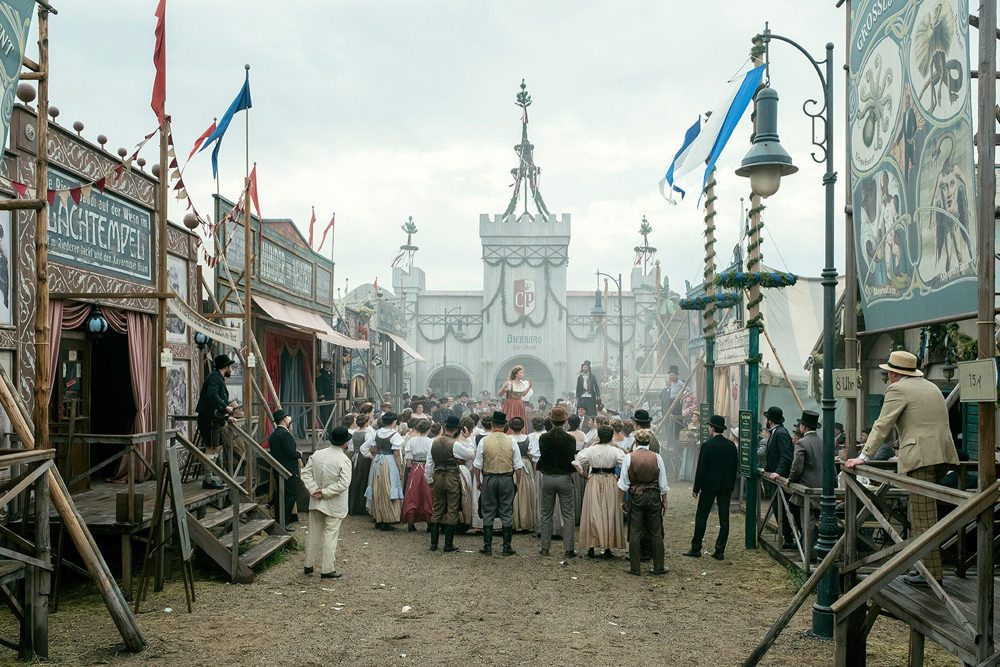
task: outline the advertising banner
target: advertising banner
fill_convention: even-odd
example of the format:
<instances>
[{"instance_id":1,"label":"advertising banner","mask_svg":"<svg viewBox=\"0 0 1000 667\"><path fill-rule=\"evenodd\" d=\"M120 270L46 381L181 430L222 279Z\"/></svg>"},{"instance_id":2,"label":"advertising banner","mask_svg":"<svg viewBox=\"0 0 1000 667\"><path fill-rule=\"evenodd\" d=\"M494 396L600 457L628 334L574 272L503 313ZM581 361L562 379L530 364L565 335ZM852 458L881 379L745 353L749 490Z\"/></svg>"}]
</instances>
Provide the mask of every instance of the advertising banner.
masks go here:
<instances>
[{"instance_id":1,"label":"advertising banner","mask_svg":"<svg viewBox=\"0 0 1000 667\"><path fill-rule=\"evenodd\" d=\"M976 310L977 261L975 244L977 225L968 39L968 0L862 0L852 5L850 52L850 86L848 91L849 141L858 280L867 329L904 328L933 319L971 313Z\"/></svg>"}]
</instances>

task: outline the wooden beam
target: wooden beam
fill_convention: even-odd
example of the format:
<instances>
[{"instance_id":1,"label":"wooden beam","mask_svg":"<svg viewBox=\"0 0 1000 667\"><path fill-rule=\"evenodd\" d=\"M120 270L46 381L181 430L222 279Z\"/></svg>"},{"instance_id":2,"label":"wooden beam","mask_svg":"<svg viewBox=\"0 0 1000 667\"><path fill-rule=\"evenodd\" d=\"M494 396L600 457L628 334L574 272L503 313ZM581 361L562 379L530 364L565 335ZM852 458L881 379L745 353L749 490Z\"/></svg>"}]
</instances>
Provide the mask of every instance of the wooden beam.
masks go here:
<instances>
[{"instance_id":1,"label":"wooden beam","mask_svg":"<svg viewBox=\"0 0 1000 667\"><path fill-rule=\"evenodd\" d=\"M25 210L42 211L46 209L47 201L40 199L5 199L0 201L0 211L18 211Z\"/></svg>"},{"instance_id":2,"label":"wooden beam","mask_svg":"<svg viewBox=\"0 0 1000 667\"><path fill-rule=\"evenodd\" d=\"M880 482L890 484L896 487L956 506L974 496L973 492L957 490L897 473L884 470L867 465L859 465L848 472Z\"/></svg>"}]
</instances>

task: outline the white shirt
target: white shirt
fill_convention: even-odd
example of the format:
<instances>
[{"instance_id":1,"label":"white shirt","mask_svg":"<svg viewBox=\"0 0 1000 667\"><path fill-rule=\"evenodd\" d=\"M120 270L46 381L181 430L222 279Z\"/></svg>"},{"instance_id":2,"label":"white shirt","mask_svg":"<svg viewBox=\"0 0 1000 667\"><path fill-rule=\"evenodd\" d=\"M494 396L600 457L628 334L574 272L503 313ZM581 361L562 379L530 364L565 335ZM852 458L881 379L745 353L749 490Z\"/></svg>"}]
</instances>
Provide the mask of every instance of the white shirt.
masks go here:
<instances>
[{"instance_id":1,"label":"white shirt","mask_svg":"<svg viewBox=\"0 0 1000 667\"><path fill-rule=\"evenodd\" d=\"M627 436L617 444L621 447L624 452L630 452L633 446L634 442L634 438L632 434Z\"/></svg>"},{"instance_id":2,"label":"white shirt","mask_svg":"<svg viewBox=\"0 0 1000 667\"><path fill-rule=\"evenodd\" d=\"M631 454L626 454L624 458L622 465L618 483L618 488L623 491L627 492L630 487L630 482L628 472L631 458ZM664 495L669 492L664 464L661 456L657 452L656 457L658 469L658 482L660 494ZM640 446L635 447L638 449L648 450L648 446Z\"/></svg>"},{"instance_id":3,"label":"white shirt","mask_svg":"<svg viewBox=\"0 0 1000 667\"><path fill-rule=\"evenodd\" d=\"M401 450L404 444L404 438L393 428L381 428L377 431L371 432L362 446L360 452L364 456L370 458L374 458L375 454L373 451L376 447L375 440L376 437L383 438L390 438L392 445L392 450Z\"/></svg>"},{"instance_id":4,"label":"white shirt","mask_svg":"<svg viewBox=\"0 0 1000 667\"><path fill-rule=\"evenodd\" d=\"M543 432L533 432L528 435L529 440L528 453L529 458L536 464L540 457L539 439Z\"/></svg>"},{"instance_id":5,"label":"white shirt","mask_svg":"<svg viewBox=\"0 0 1000 667\"><path fill-rule=\"evenodd\" d=\"M598 437L597 428L591 428L591 430L585 434L585 443L588 447L593 445L598 442Z\"/></svg>"},{"instance_id":6,"label":"white shirt","mask_svg":"<svg viewBox=\"0 0 1000 667\"><path fill-rule=\"evenodd\" d=\"M432 445L432 441L429 437L417 435L409 439L407 443L407 450L405 457L405 461L413 461L419 459L425 461L430 458L430 450Z\"/></svg>"},{"instance_id":7,"label":"white shirt","mask_svg":"<svg viewBox=\"0 0 1000 667\"><path fill-rule=\"evenodd\" d=\"M524 467L523 461L518 447L508 435L513 453L513 470L523 469ZM484 438L477 446L473 463L474 467L480 470L483 468L483 447Z\"/></svg>"},{"instance_id":8,"label":"white shirt","mask_svg":"<svg viewBox=\"0 0 1000 667\"><path fill-rule=\"evenodd\" d=\"M585 391L581 394L581 398L589 398L593 396L589 391L589 373L581 373L580 376L583 380L583 387Z\"/></svg>"},{"instance_id":9,"label":"white shirt","mask_svg":"<svg viewBox=\"0 0 1000 667\"><path fill-rule=\"evenodd\" d=\"M594 468L614 468L621 464L626 454L616 445L608 443L593 445L577 453L574 462L574 466L579 470L588 470Z\"/></svg>"},{"instance_id":10,"label":"white shirt","mask_svg":"<svg viewBox=\"0 0 1000 667\"><path fill-rule=\"evenodd\" d=\"M456 439L454 442L452 451L455 458L466 461L472 460L475 456L475 448L471 446L466 442ZM425 467L425 478L429 485L433 482L433 477L435 466L432 456L428 452L427 460Z\"/></svg>"}]
</instances>

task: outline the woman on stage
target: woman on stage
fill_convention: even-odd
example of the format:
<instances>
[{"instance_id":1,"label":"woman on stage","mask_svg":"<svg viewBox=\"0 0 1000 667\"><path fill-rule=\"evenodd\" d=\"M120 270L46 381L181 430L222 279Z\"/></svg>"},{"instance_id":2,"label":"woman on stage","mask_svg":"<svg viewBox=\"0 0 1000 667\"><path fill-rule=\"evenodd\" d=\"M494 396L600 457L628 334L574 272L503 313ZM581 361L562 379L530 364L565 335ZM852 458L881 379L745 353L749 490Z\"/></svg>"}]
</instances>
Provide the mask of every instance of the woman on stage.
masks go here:
<instances>
[{"instance_id":1,"label":"woman on stage","mask_svg":"<svg viewBox=\"0 0 1000 667\"><path fill-rule=\"evenodd\" d=\"M508 380L501 387L498 394L505 399L502 409L509 421L515 417L519 417L523 420L527 419L523 399L532 391L533 383L524 379L524 367L516 364L511 370Z\"/></svg>"}]
</instances>

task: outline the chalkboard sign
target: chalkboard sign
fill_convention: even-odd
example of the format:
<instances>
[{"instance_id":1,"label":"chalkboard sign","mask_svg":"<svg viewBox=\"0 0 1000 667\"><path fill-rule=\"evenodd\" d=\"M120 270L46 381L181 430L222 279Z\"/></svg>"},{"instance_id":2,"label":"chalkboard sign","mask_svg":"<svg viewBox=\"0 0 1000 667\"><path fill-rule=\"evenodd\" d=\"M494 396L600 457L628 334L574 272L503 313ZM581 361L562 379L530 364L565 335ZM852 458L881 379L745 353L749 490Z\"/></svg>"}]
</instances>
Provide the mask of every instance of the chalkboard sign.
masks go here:
<instances>
[{"instance_id":1,"label":"chalkboard sign","mask_svg":"<svg viewBox=\"0 0 1000 667\"><path fill-rule=\"evenodd\" d=\"M753 420L753 413L742 409L739 413L739 475L743 477L750 477L752 472L756 449L754 445Z\"/></svg>"},{"instance_id":2,"label":"chalkboard sign","mask_svg":"<svg viewBox=\"0 0 1000 667\"><path fill-rule=\"evenodd\" d=\"M700 443L706 442L709 438L708 425L711 414L709 403L701 403L699 406L699 439Z\"/></svg>"},{"instance_id":3,"label":"chalkboard sign","mask_svg":"<svg viewBox=\"0 0 1000 667\"><path fill-rule=\"evenodd\" d=\"M177 534L181 549L182 560L186 562L190 560L193 553L190 538L187 513L185 505L180 471L177 458L177 446L172 446L167 449L167 459L169 471L169 482L171 486L172 504L172 510L177 526Z\"/></svg>"}]
</instances>

